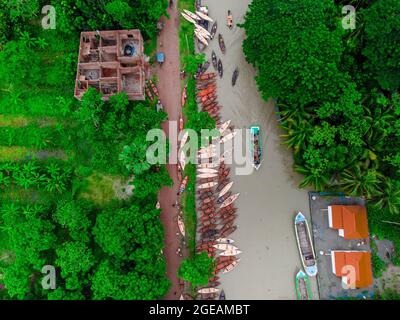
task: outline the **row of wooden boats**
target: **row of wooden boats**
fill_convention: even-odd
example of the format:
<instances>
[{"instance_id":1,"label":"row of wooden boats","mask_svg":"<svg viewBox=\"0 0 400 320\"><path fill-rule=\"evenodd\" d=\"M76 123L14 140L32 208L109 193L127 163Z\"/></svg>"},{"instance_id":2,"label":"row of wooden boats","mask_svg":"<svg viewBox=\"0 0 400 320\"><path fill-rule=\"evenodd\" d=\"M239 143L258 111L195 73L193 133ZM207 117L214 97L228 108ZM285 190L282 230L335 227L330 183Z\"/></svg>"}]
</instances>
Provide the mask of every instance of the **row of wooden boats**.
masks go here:
<instances>
[{"instance_id":1,"label":"row of wooden boats","mask_svg":"<svg viewBox=\"0 0 400 320\"><path fill-rule=\"evenodd\" d=\"M145 90L146 94L148 98L152 101L156 98L157 99L159 98L159 94L158 90L156 86L152 80L150 80L146 83Z\"/></svg>"}]
</instances>

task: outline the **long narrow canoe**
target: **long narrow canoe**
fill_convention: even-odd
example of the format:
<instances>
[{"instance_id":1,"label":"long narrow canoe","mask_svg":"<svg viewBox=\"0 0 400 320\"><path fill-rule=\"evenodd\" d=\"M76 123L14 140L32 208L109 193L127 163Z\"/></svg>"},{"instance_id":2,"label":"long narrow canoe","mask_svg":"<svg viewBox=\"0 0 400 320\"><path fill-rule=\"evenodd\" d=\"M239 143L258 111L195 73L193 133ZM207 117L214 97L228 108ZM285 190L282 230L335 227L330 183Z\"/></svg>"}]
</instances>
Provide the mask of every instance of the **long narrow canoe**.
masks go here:
<instances>
[{"instance_id":1,"label":"long narrow canoe","mask_svg":"<svg viewBox=\"0 0 400 320\"><path fill-rule=\"evenodd\" d=\"M235 249L233 250L228 250L223 252L218 255L222 256L235 256L242 253L242 251Z\"/></svg>"},{"instance_id":2,"label":"long narrow canoe","mask_svg":"<svg viewBox=\"0 0 400 320\"><path fill-rule=\"evenodd\" d=\"M202 174L198 174L197 177L197 178L202 179L214 178L218 176L218 174L216 173L200 173Z\"/></svg>"},{"instance_id":3,"label":"long narrow canoe","mask_svg":"<svg viewBox=\"0 0 400 320\"><path fill-rule=\"evenodd\" d=\"M193 19L196 20L200 20L200 18L194 13L186 9L183 9L183 10L185 13L187 15Z\"/></svg>"},{"instance_id":4,"label":"long narrow canoe","mask_svg":"<svg viewBox=\"0 0 400 320\"><path fill-rule=\"evenodd\" d=\"M219 250L225 251L230 250L235 250L239 249L235 246L231 244L226 244L227 243L223 244L217 244L213 245L213 247Z\"/></svg>"},{"instance_id":5,"label":"long narrow canoe","mask_svg":"<svg viewBox=\"0 0 400 320\"><path fill-rule=\"evenodd\" d=\"M223 188L219 194L218 198L221 198L223 196L229 191L233 184L233 182L228 183L224 188Z\"/></svg>"},{"instance_id":6,"label":"long narrow canoe","mask_svg":"<svg viewBox=\"0 0 400 320\"><path fill-rule=\"evenodd\" d=\"M198 189L206 189L211 188L218 184L217 182L209 182L198 186Z\"/></svg>"},{"instance_id":7,"label":"long narrow canoe","mask_svg":"<svg viewBox=\"0 0 400 320\"><path fill-rule=\"evenodd\" d=\"M240 193L236 193L238 194L235 194L226 199L223 203L220 208L221 209L230 205L231 204L239 197Z\"/></svg>"},{"instance_id":8,"label":"long narrow canoe","mask_svg":"<svg viewBox=\"0 0 400 320\"><path fill-rule=\"evenodd\" d=\"M208 288L203 288L198 290L198 293L203 294L207 294L216 293L220 291L220 289L212 287Z\"/></svg>"},{"instance_id":9,"label":"long narrow canoe","mask_svg":"<svg viewBox=\"0 0 400 320\"><path fill-rule=\"evenodd\" d=\"M226 131L229 126L231 122L231 120L227 120L229 121L224 122L218 129L221 135Z\"/></svg>"},{"instance_id":10,"label":"long narrow canoe","mask_svg":"<svg viewBox=\"0 0 400 320\"><path fill-rule=\"evenodd\" d=\"M183 237L185 237L185 228L183 220L181 216L178 216L178 226L179 230Z\"/></svg>"},{"instance_id":11,"label":"long narrow canoe","mask_svg":"<svg viewBox=\"0 0 400 320\"><path fill-rule=\"evenodd\" d=\"M189 176L186 176L182 182L179 189L179 194L181 194L185 191L187 184Z\"/></svg>"},{"instance_id":12,"label":"long narrow canoe","mask_svg":"<svg viewBox=\"0 0 400 320\"><path fill-rule=\"evenodd\" d=\"M181 107L184 107L185 103L186 105L187 95L187 84L186 84L182 92L181 101Z\"/></svg>"},{"instance_id":13,"label":"long narrow canoe","mask_svg":"<svg viewBox=\"0 0 400 320\"><path fill-rule=\"evenodd\" d=\"M222 273L227 273L233 270L238 264L240 260L241 259L238 259L234 261L223 269Z\"/></svg>"},{"instance_id":14,"label":"long narrow canoe","mask_svg":"<svg viewBox=\"0 0 400 320\"><path fill-rule=\"evenodd\" d=\"M209 168L200 168L199 170L198 168L198 173L206 173L217 174L218 172L218 170Z\"/></svg>"},{"instance_id":15,"label":"long narrow canoe","mask_svg":"<svg viewBox=\"0 0 400 320\"><path fill-rule=\"evenodd\" d=\"M212 26L211 31L211 39L212 39L214 38L217 31L217 26L218 28L217 23L217 22L216 20Z\"/></svg>"},{"instance_id":16,"label":"long narrow canoe","mask_svg":"<svg viewBox=\"0 0 400 320\"><path fill-rule=\"evenodd\" d=\"M199 11L196 11L196 15L203 20L210 21L208 22L213 22L213 20L207 15Z\"/></svg>"},{"instance_id":17,"label":"long narrow canoe","mask_svg":"<svg viewBox=\"0 0 400 320\"><path fill-rule=\"evenodd\" d=\"M235 242L234 241L233 239L225 238L219 238L215 240L216 242L223 243L231 244Z\"/></svg>"},{"instance_id":18,"label":"long narrow canoe","mask_svg":"<svg viewBox=\"0 0 400 320\"><path fill-rule=\"evenodd\" d=\"M225 54L226 50L226 48L224 40L222 35L220 34L218 35L219 45L222 53Z\"/></svg>"},{"instance_id":19,"label":"long narrow canoe","mask_svg":"<svg viewBox=\"0 0 400 320\"><path fill-rule=\"evenodd\" d=\"M181 13L182 17L186 20L191 23L196 24L196 20L195 20L186 14L182 12Z\"/></svg>"},{"instance_id":20,"label":"long narrow canoe","mask_svg":"<svg viewBox=\"0 0 400 320\"><path fill-rule=\"evenodd\" d=\"M301 270L297 273L296 278L296 288L297 296L298 300L312 300L312 293L310 287L309 279L307 275Z\"/></svg>"},{"instance_id":21,"label":"long narrow canoe","mask_svg":"<svg viewBox=\"0 0 400 320\"><path fill-rule=\"evenodd\" d=\"M219 166L219 162L214 162L208 163L210 162L206 162L204 163L200 163L198 164L198 168L215 168Z\"/></svg>"},{"instance_id":22,"label":"long narrow canoe","mask_svg":"<svg viewBox=\"0 0 400 320\"><path fill-rule=\"evenodd\" d=\"M238 131L234 131L221 138L220 143L225 143L230 140L234 138L236 136L237 132Z\"/></svg>"},{"instance_id":23,"label":"long narrow canoe","mask_svg":"<svg viewBox=\"0 0 400 320\"><path fill-rule=\"evenodd\" d=\"M251 160L253 167L257 170L260 168L262 160L262 149L261 134L260 127L256 126L252 126L250 129L251 139L251 145L250 143L251 149Z\"/></svg>"},{"instance_id":24,"label":"long narrow canoe","mask_svg":"<svg viewBox=\"0 0 400 320\"><path fill-rule=\"evenodd\" d=\"M309 228L308 223L304 215L300 211L295 218L295 232L302 263L307 275L312 276L316 276L317 272L318 272L316 258Z\"/></svg>"}]
</instances>

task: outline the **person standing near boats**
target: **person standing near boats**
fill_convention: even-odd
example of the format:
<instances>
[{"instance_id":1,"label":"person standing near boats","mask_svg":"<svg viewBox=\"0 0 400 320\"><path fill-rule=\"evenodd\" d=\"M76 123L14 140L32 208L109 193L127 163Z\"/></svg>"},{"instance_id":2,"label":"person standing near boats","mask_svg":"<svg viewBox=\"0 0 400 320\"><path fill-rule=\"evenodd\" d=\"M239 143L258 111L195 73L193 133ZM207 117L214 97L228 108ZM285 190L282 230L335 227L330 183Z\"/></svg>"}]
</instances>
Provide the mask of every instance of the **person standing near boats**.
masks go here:
<instances>
[{"instance_id":1,"label":"person standing near boats","mask_svg":"<svg viewBox=\"0 0 400 320\"><path fill-rule=\"evenodd\" d=\"M233 27L233 18L232 14L230 10L228 10L227 21L227 25L229 29L232 29Z\"/></svg>"}]
</instances>

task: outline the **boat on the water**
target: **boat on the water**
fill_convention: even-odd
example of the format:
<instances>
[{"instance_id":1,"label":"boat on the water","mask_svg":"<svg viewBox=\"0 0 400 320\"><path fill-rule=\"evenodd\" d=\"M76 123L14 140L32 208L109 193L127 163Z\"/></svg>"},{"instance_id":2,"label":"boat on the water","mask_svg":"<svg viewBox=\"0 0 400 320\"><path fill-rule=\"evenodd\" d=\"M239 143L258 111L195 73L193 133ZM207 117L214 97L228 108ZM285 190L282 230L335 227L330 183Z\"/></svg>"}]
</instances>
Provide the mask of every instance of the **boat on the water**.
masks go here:
<instances>
[{"instance_id":1,"label":"boat on the water","mask_svg":"<svg viewBox=\"0 0 400 320\"><path fill-rule=\"evenodd\" d=\"M197 172L202 173L206 173L217 174L218 172L218 170L209 168L201 168L197 170L199 171Z\"/></svg>"},{"instance_id":2,"label":"boat on the water","mask_svg":"<svg viewBox=\"0 0 400 320\"><path fill-rule=\"evenodd\" d=\"M212 39L214 38L217 31L217 22L216 20L212 26L211 31L211 39Z\"/></svg>"},{"instance_id":3,"label":"boat on the water","mask_svg":"<svg viewBox=\"0 0 400 320\"><path fill-rule=\"evenodd\" d=\"M201 173L203 174L199 174L198 173L197 178L202 179L214 178L218 176L218 174L216 173Z\"/></svg>"},{"instance_id":4,"label":"boat on the water","mask_svg":"<svg viewBox=\"0 0 400 320\"><path fill-rule=\"evenodd\" d=\"M230 205L231 204L239 197L240 193L236 193L238 194L235 194L226 199L220 207L220 209L221 209Z\"/></svg>"},{"instance_id":5,"label":"boat on the water","mask_svg":"<svg viewBox=\"0 0 400 320\"><path fill-rule=\"evenodd\" d=\"M216 146L214 144L210 144L208 147L204 147L199 150L200 155L201 154L206 153L211 153L215 152Z\"/></svg>"},{"instance_id":6,"label":"boat on the water","mask_svg":"<svg viewBox=\"0 0 400 320\"><path fill-rule=\"evenodd\" d=\"M228 10L227 19L227 25L229 29L232 29L233 25L233 18L232 14L230 10Z\"/></svg>"},{"instance_id":7,"label":"boat on the water","mask_svg":"<svg viewBox=\"0 0 400 320\"><path fill-rule=\"evenodd\" d=\"M225 238L219 238L215 240L216 242L223 243L231 244L235 242L234 241L233 239Z\"/></svg>"},{"instance_id":8,"label":"boat on the water","mask_svg":"<svg viewBox=\"0 0 400 320\"><path fill-rule=\"evenodd\" d=\"M208 287L210 288L203 288L198 290L198 293L203 294L209 294L216 293L220 291L220 289L212 287Z\"/></svg>"},{"instance_id":9,"label":"boat on the water","mask_svg":"<svg viewBox=\"0 0 400 320\"><path fill-rule=\"evenodd\" d=\"M296 288L297 296L298 300L312 300L312 292L310 288L310 285L308 276L301 270L300 269L296 276Z\"/></svg>"},{"instance_id":10,"label":"boat on the water","mask_svg":"<svg viewBox=\"0 0 400 320\"><path fill-rule=\"evenodd\" d=\"M211 39L211 35L210 32L203 27L197 24L195 26L196 30L206 37L206 38Z\"/></svg>"},{"instance_id":11,"label":"boat on the water","mask_svg":"<svg viewBox=\"0 0 400 320\"><path fill-rule=\"evenodd\" d=\"M221 191L219 194L218 198L221 198L222 197L229 191L233 184L233 180L232 182L228 183Z\"/></svg>"},{"instance_id":12,"label":"boat on the water","mask_svg":"<svg viewBox=\"0 0 400 320\"><path fill-rule=\"evenodd\" d=\"M211 63L208 61L207 61L201 66L200 73L201 74L205 73L208 69Z\"/></svg>"},{"instance_id":13,"label":"boat on the water","mask_svg":"<svg viewBox=\"0 0 400 320\"><path fill-rule=\"evenodd\" d=\"M222 272L223 273L227 273L233 270L238 264L240 260L241 259L236 259L238 260L235 260L230 264L225 267Z\"/></svg>"},{"instance_id":14,"label":"boat on the water","mask_svg":"<svg viewBox=\"0 0 400 320\"><path fill-rule=\"evenodd\" d=\"M185 228L183 220L181 216L179 214L178 219L178 226L179 230L183 237L185 237Z\"/></svg>"},{"instance_id":15,"label":"boat on the water","mask_svg":"<svg viewBox=\"0 0 400 320\"><path fill-rule=\"evenodd\" d=\"M219 243L221 244L217 244L213 245L213 247L219 250L225 251L229 250L233 250L238 249L237 247L231 244L223 243Z\"/></svg>"},{"instance_id":16,"label":"boat on the water","mask_svg":"<svg viewBox=\"0 0 400 320\"><path fill-rule=\"evenodd\" d=\"M197 31L195 31L195 34L197 38L200 42L206 46L208 46L208 42L207 41L201 33Z\"/></svg>"},{"instance_id":17,"label":"boat on the water","mask_svg":"<svg viewBox=\"0 0 400 320\"><path fill-rule=\"evenodd\" d=\"M191 23L195 24L197 23L196 20L195 20L183 12L181 12L181 14L185 20L186 20Z\"/></svg>"},{"instance_id":18,"label":"boat on the water","mask_svg":"<svg viewBox=\"0 0 400 320\"><path fill-rule=\"evenodd\" d=\"M221 59L219 59L218 62L217 67L218 73L221 79L223 76L223 67Z\"/></svg>"},{"instance_id":19,"label":"boat on the water","mask_svg":"<svg viewBox=\"0 0 400 320\"><path fill-rule=\"evenodd\" d=\"M215 168L219 166L219 162L207 162L203 163L199 163L198 165L198 168L204 168L202 169L209 168Z\"/></svg>"},{"instance_id":20,"label":"boat on the water","mask_svg":"<svg viewBox=\"0 0 400 320\"><path fill-rule=\"evenodd\" d=\"M201 19L194 13L186 9L183 9L184 13L193 19L198 21L199 20Z\"/></svg>"},{"instance_id":21,"label":"boat on the water","mask_svg":"<svg viewBox=\"0 0 400 320\"><path fill-rule=\"evenodd\" d=\"M295 218L295 230L299 251L301 258L303 266L307 275L312 276L316 276L317 272L318 272L316 258L313 245L308 223L304 215L300 211Z\"/></svg>"},{"instance_id":22,"label":"boat on the water","mask_svg":"<svg viewBox=\"0 0 400 320\"><path fill-rule=\"evenodd\" d=\"M210 182L202 184L197 187L199 189L206 189L211 188L217 185L219 183L215 182Z\"/></svg>"},{"instance_id":23,"label":"boat on the water","mask_svg":"<svg viewBox=\"0 0 400 320\"><path fill-rule=\"evenodd\" d=\"M226 48L224 40L222 35L220 34L218 35L219 45L222 53L225 54L226 50Z\"/></svg>"},{"instance_id":24,"label":"boat on the water","mask_svg":"<svg viewBox=\"0 0 400 320\"><path fill-rule=\"evenodd\" d=\"M234 256L238 255L242 253L242 251L235 249L231 250L228 250L223 252L218 255L222 256Z\"/></svg>"},{"instance_id":25,"label":"boat on the water","mask_svg":"<svg viewBox=\"0 0 400 320\"><path fill-rule=\"evenodd\" d=\"M218 129L221 135L226 131L229 126L231 122L231 120L227 120L229 121L224 122Z\"/></svg>"},{"instance_id":26,"label":"boat on the water","mask_svg":"<svg viewBox=\"0 0 400 320\"><path fill-rule=\"evenodd\" d=\"M212 59L212 63L215 70L218 70L218 62L217 57L214 51L212 51L211 55Z\"/></svg>"},{"instance_id":27,"label":"boat on the water","mask_svg":"<svg viewBox=\"0 0 400 320\"><path fill-rule=\"evenodd\" d=\"M217 155L214 151L207 151L209 152L205 152L198 155L198 158L201 159L213 158L214 157Z\"/></svg>"},{"instance_id":28,"label":"boat on the water","mask_svg":"<svg viewBox=\"0 0 400 320\"><path fill-rule=\"evenodd\" d=\"M261 128L257 126L253 126L250 128L251 138L251 145L250 143L251 149L251 153L252 163L253 167L257 170L260 168L262 160L262 146L260 134L261 133L260 129Z\"/></svg>"},{"instance_id":29,"label":"boat on the water","mask_svg":"<svg viewBox=\"0 0 400 320\"><path fill-rule=\"evenodd\" d=\"M236 136L237 132L238 131L234 131L226 135L221 138L220 143L225 143L230 140L234 138Z\"/></svg>"},{"instance_id":30,"label":"boat on the water","mask_svg":"<svg viewBox=\"0 0 400 320\"><path fill-rule=\"evenodd\" d=\"M211 22L213 22L213 19L212 19L207 15L199 11L196 11L196 14L200 19L205 20Z\"/></svg>"},{"instance_id":31,"label":"boat on the water","mask_svg":"<svg viewBox=\"0 0 400 320\"><path fill-rule=\"evenodd\" d=\"M233 73L232 80L232 86L236 86L235 85L237 81L237 79L239 75L239 70L237 66Z\"/></svg>"},{"instance_id":32,"label":"boat on the water","mask_svg":"<svg viewBox=\"0 0 400 320\"><path fill-rule=\"evenodd\" d=\"M226 296L224 290L222 290L219 297L219 300L226 300Z\"/></svg>"}]
</instances>

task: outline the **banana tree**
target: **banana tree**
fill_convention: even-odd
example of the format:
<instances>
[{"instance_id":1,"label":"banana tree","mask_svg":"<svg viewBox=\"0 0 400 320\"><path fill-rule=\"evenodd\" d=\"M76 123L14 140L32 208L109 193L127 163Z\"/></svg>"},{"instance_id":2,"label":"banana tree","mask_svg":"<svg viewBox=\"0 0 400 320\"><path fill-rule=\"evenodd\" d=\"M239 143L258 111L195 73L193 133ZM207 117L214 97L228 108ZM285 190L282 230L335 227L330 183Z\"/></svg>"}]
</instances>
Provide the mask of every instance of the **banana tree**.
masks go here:
<instances>
[{"instance_id":1,"label":"banana tree","mask_svg":"<svg viewBox=\"0 0 400 320\"><path fill-rule=\"evenodd\" d=\"M303 181L300 183L299 187L301 188L305 188L309 186L313 186L314 187L316 191L322 191L326 189L329 185L330 178L325 171L321 168L314 168L308 165L303 166L297 165L294 166L295 171L305 176L304 177Z\"/></svg>"},{"instance_id":2,"label":"banana tree","mask_svg":"<svg viewBox=\"0 0 400 320\"><path fill-rule=\"evenodd\" d=\"M382 174L373 169L369 169L363 171L359 165L355 165L352 169L346 169L340 176L340 185L343 191L347 194L351 196L363 196L368 199L379 196L381 194L380 187L383 178Z\"/></svg>"}]
</instances>

